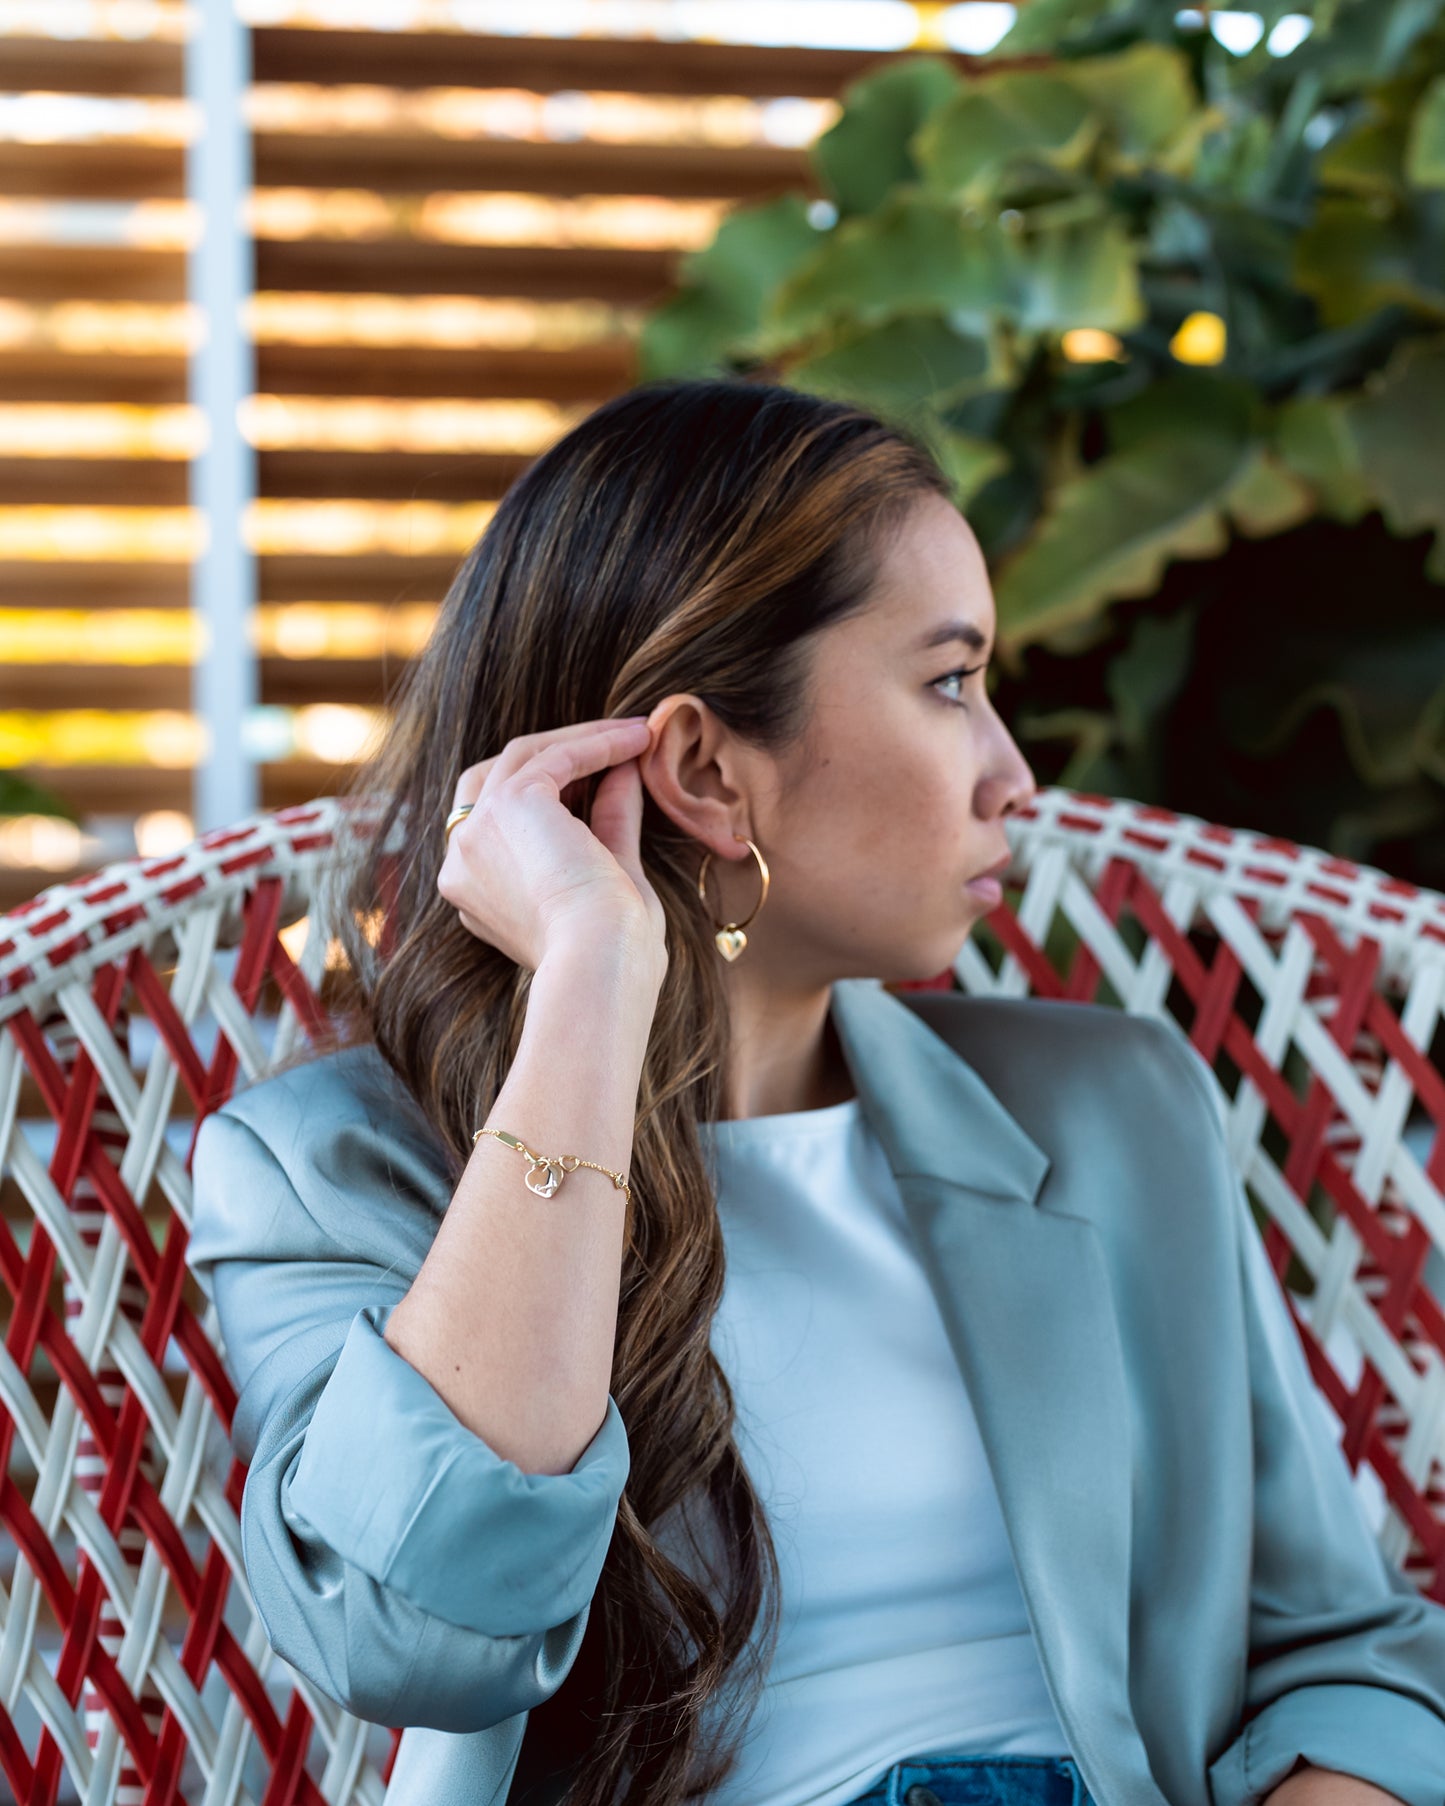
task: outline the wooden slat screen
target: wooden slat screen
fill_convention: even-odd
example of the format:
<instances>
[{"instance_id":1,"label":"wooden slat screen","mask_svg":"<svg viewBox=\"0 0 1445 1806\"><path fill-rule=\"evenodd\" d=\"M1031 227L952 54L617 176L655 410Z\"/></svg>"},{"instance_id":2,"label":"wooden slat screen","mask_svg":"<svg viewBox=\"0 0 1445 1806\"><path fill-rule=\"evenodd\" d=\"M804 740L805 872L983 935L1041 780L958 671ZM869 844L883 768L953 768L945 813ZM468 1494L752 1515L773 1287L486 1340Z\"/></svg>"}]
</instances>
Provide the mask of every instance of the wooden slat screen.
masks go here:
<instances>
[{"instance_id":1,"label":"wooden slat screen","mask_svg":"<svg viewBox=\"0 0 1445 1806\"><path fill-rule=\"evenodd\" d=\"M838 91L887 52L634 39L482 37L455 30L385 31L278 26L253 29L251 225L257 271L248 324L256 345L256 393L243 412L259 465L247 536L258 554L259 717L254 748L266 807L335 789L406 659L420 644L460 556L516 473L580 413L634 380L633 336L641 312L667 292L679 252L707 241L728 206L811 184L805 143L834 116ZM192 665L203 624L193 605L190 563L203 527L189 504L188 460L203 426L187 404L187 363L201 337L187 299L185 154L192 122L184 91L184 5L146 0L140 35L0 36L0 648L0 764L20 766L82 813L85 838L0 821L0 909L136 846L157 850L192 827ZM123 0L88 0L101 26Z\"/></svg>"},{"instance_id":2,"label":"wooden slat screen","mask_svg":"<svg viewBox=\"0 0 1445 1806\"><path fill-rule=\"evenodd\" d=\"M63 2L49 12L10 5L0 19L0 282L0 766L20 767L78 811L84 833L26 820L0 821L0 910L51 883L134 850L137 821L152 826L157 810L191 811L191 775L183 737L190 707L191 626L188 567L194 528L187 511L187 350L194 337L185 298L185 8L171 0L124 12L100 4L83 11Z\"/></svg>"}]
</instances>

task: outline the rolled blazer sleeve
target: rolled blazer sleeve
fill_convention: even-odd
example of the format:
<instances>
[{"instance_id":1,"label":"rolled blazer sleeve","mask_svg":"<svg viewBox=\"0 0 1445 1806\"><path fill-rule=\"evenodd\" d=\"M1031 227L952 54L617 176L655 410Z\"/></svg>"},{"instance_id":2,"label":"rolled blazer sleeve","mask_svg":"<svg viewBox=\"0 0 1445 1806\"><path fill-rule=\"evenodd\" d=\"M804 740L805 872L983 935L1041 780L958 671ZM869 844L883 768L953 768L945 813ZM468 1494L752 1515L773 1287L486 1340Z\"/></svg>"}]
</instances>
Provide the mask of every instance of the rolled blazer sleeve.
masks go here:
<instances>
[{"instance_id":1,"label":"rolled blazer sleeve","mask_svg":"<svg viewBox=\"0 0 1445 1806\"><path fill-rule=\"evenodd\" d=\"M1431 1601L1386 1559L1368 1523L1250 1209L1247 1195L1229 1160L1222 1105L1212 1074L1183 1034L1169 1036L1205 1096L1221 1141L1238 1228L1253 1420L1254 1479L1249 1648L1241 1731L1211 1762L1208 1773L1213 1806L1256 1806L1300 1761L1372 1782L1412 1806L1441 1806L1445 1799L1445 1607Z\"/></svg>"},{"instance_id":2,"label":"rolled blazer sleeve","mask_svg":"<svg viewBox=\"0 0 1445 1806\"><path fill-rule=\"evenodd\" d=\"M309 1209L285 1166L253 1127L222 1110L202 1122L192 1160L194 1219L187 1260L217 1309L227 1360L239 1392L231 1444L248 1468L241 1510L242 1551L251 1592L272 1647L344 1708L373 1722L475 1732L530 1708L556 1692L577 1656L629 1468L626 1432L613 1398L595 1435L565 1475L531 1474L501 1456L459 1420L436 1389L383 1338L390 1312L409 1288L434 1225L404 1186L379 1209L377 1195L350 1200L365 1237L336 1235L338 1199L319 1184Z\"/></svg>"}]
</instances>

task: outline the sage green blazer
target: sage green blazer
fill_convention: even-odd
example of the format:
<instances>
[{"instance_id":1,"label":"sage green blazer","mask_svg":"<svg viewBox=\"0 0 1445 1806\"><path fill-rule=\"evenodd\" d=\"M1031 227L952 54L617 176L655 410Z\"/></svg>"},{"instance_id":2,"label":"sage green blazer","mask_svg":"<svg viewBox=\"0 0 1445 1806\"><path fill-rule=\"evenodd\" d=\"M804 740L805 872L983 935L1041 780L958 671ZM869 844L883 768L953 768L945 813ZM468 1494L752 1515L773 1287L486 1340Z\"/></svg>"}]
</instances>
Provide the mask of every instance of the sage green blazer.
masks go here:
<instances>
[{"instance_id":1,"label":"sage green blazer","mask_svg":"<svg viewBox=\"0 0 1445 1806\"><path fill-rule=\"evenodd\" d=\"M1175 1026L1094 1004L891 991L856 978L834 984L831 1010L866 1116L886 1151L976 1413L1053 1704L1098 1806L1252 1806L1303 1759L1372 1781L1411 1806L1445 1804L1445 1613L1385 1561L1369 1527L1231 1164L1218 1085ZM558 1689L577 1655L629 1469L628 1433L615 1403L568 1474L532 1475L490 1450L380 1333L423 1261L450 1195L435 1139L379 1054L355 1048L252 1084L204 1121L196 1140L190 1265L216 1305L239 1401L232 1441L249 1468L240 1521L246 1570L271 1646L326 1694L363 1719L404 1727L387 1806L499 1806L548 1755L533 1748L518 1769L529 1711Z\"/></svg>"}]
</instances>

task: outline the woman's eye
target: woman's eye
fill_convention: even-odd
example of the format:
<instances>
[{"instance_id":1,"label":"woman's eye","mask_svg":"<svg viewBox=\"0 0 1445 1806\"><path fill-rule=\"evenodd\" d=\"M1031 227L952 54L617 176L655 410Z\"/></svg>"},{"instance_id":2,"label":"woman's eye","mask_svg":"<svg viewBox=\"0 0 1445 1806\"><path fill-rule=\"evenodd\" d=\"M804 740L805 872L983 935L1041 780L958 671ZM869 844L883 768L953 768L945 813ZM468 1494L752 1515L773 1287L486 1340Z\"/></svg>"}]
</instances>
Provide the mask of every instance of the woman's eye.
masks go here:
<instances>
[{"instance_id":1,"label":"woman's eye","mask_svg":"<svg viewBox=\"0 0 1445 1806\"><path fill-rule=\"evenodd\" d=\"M935 687L940 684L950 683L956 679L960 680L981 673L987 668L986 663L975 667L957 669L942 676L934 682ZM958 706L966 706L960 698L949 698L948 700L955 701Z\"/></svg>"}]
</instances>

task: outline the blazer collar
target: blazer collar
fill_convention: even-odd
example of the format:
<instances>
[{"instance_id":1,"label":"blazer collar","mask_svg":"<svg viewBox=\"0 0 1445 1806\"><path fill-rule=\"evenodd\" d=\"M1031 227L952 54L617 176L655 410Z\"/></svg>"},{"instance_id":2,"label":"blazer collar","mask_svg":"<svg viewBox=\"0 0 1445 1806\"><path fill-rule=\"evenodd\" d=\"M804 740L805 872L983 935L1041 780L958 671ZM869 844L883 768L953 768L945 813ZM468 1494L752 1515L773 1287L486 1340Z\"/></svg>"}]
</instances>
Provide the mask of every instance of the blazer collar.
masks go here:
<instances>
[{"instance_id":1,"label":"blazer collar","mask_svg":"<svg viewBox=\"0 0 1445 1806\"><path fill-rule=\"evenodd\" d=\"M834 981L831 1010L866 1119L885 1149L969 1397L998 1494L1025 1604L1052 1698L1092 1796L1113 1806L1166 1806L1129 1703L1132 1522L1140 1462L1131 1420L1130 1385L1110 1269L1086 1175L1063 1170L1042 1190L1054 1163L1011 1115L968 1061L901 998L873 979ZM1049 1099L1040 1100L1040 1119L1048 1122Z\"/></svg>"},{"instance_id":2,"label":"blazer collar","mask_svg":"<svg viewBox=\"0 0 1445 1806\"><path fill-rule=\"evenodd\" d=\"M902 1000L871 979L845 979L833 983L831 1013L866 1116L881 1142L896 1177L925 1176L956 1183L963 1177L971 1191L1006 1201L1034 1204L1051 1164L1050 1158L1026 1133L967 1062Z\"/></svg>"}]
</instances>

